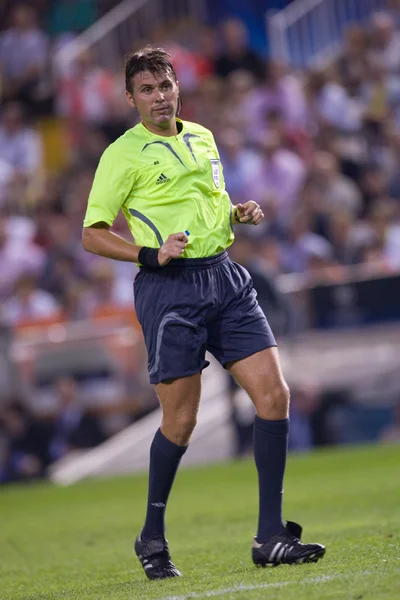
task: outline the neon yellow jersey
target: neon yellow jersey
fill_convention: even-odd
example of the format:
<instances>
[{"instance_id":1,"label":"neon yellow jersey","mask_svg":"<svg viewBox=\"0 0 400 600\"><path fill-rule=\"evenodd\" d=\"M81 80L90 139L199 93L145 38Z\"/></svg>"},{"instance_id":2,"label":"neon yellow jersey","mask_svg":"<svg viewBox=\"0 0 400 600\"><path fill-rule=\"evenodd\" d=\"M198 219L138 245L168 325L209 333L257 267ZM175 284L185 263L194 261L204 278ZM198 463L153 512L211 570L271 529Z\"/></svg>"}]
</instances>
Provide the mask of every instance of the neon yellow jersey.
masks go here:
<instances>
[{"instance_id":1,"label":"neon yellow jersey","mask_svg":"<svg viewBox=\"0 0 400 600\"><path fill-rule=\"evenodd\" d=\"M232 204L226 190L218 152L212 133L200 125L177 119L178 128L182 128L178 135L169 137L159 136L148 131L141 123L129 130L106 149L100 160L89 197L84 227L88 227L98 222L104 222L111 226L121 208L124 214L135 242L139 246L160 247L171 233L190 231L189 242L182 257L199 258L215 255L231 245L234 237L231 225Z\"/></svg>"}]
</instances>

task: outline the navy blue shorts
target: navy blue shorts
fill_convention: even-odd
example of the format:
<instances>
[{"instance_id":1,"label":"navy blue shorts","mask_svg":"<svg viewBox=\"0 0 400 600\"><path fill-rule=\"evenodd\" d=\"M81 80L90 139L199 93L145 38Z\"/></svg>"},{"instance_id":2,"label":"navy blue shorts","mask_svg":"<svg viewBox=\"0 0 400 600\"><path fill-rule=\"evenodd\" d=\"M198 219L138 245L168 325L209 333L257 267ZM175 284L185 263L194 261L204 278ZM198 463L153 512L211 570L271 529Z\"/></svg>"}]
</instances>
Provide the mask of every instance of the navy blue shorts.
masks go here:
<instances>
[{"instance_id":1,"label":"navy blue shorts","mask_svg":"<svg viewBox=\"0 0 400 600\"><path fill-rule=\"evenodd\" d=\"M178 259L161 268L142 267L135 280L134 287L136 313L143 332L147 349L150 382L154 384L167 380L189 376L201 371L210 364L204 359L207 349L224 366L229 362L242 359L268 347L276 346L276 342L266 318L258 304L250 275L246 269L230 260L226 251L212 257L203 259Z\"/></svg>"}]
</instances>

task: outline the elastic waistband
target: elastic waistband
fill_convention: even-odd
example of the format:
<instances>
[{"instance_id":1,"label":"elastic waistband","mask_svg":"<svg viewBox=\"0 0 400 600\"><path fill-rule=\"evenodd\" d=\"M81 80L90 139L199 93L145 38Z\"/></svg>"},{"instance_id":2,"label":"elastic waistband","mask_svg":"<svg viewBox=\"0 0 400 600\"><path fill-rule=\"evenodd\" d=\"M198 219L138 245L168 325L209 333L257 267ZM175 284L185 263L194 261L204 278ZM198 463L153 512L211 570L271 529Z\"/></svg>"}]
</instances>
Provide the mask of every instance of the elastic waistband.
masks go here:
<instances>
[{"instance_id":1,"label":"elastic waistband","mask_svg":"<svg viewBox=\"0 0 400 600\"><path fill-rule=\"evenodd\" d=\"M209 257L197 258L191 258L173 259L166 265L160 268L163 269L176 269L189 268L193 269L204 268L208 268L216 266L230 259L226 250L225 250L217 254ZM141 267L140 270L144 272L155 271L161 271L157 268Z\"/></svg>"}]
</instances>

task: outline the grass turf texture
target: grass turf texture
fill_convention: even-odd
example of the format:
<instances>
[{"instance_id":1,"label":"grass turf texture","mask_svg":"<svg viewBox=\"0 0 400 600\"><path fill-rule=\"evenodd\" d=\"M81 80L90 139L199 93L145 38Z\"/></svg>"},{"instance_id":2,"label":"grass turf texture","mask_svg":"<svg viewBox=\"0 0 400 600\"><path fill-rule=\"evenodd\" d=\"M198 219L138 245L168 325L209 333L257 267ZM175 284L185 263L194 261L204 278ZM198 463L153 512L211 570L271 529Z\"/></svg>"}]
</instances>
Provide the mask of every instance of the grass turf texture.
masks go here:
<instances>
[{"instance_id":1,"label":"grass turf texture","mask_svg":"<svg viewBox=\"0 0 400 600\"><path fill-rule=\"evenodd\" d=\"M400 596L400 446L384 447L377 446L323 451L307 456L290 456L285 485L285 516L304 525L304 541L318 541L327 545L326 557L316 565L282 566L275 569L256 569L250 561L250 544L256 528L257 510L256 472L251 460L194 469L182 469L177 478L168 507L168 536L172 558L185 577L159 582L149 582L133 553L133 541L143 521L147 483L146 476L85 482L68 488L57 488L47 484L7 488L0 492L0 600L89 600L189 598L204 598L211 594L226 599L323 600L398 600Z\"/></svg>"}]
</instances>

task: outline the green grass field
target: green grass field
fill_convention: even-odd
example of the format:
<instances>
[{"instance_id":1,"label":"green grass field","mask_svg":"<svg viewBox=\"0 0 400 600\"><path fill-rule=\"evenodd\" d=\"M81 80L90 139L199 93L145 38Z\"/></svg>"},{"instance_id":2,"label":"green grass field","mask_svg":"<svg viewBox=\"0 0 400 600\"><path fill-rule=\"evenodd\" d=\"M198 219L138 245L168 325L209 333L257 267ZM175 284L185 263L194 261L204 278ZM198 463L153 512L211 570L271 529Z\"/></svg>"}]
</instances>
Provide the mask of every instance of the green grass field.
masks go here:
<instances>
[{"instance_id":1,"label":"green grass field","mask_svg":"<svg viewBox=\"0 0 400 600\"><path fill-rule=\"evenodd\" d=\"M309 456L292 456L289 460L285 486L285 516L304 525L304 541L319 541L327 545L326 557L316 565L284 566L274 569L256 569L250 561L250 543L255 532L257 513L256 471L251 460L202 468L181 470L171 496L168 513L168 534L173 560L185 577L161 582L148 582L133 552L133 541L143 521L147 484L145 476L86 482L69 488L57 488L46 484L32 486L10 487L0 491L0 600L100 600L135 599L180 600L218 596L224 599L325 600L400 600L400 447L375 447L317 452Z\"/></svg>"}]
</instances>

